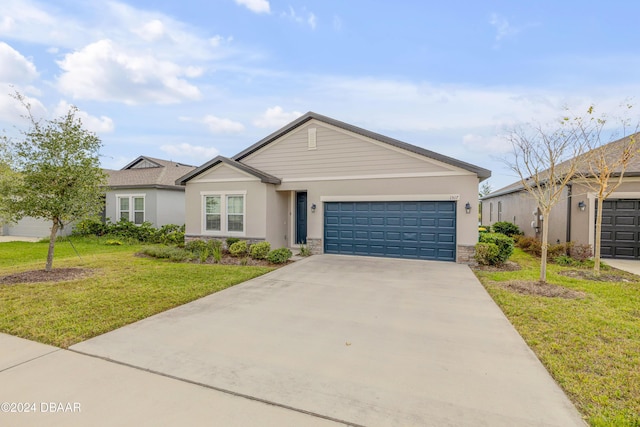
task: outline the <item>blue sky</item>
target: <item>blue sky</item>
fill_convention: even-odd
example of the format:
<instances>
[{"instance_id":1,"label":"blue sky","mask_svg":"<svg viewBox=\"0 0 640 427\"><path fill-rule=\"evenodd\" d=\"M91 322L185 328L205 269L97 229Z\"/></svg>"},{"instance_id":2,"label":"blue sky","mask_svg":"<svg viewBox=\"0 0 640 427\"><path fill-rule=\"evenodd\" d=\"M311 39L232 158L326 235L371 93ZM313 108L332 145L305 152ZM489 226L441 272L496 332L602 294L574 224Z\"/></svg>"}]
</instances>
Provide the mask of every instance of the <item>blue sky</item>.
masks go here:
<instances>
[{"instance_id":1,"label":"blue sky","mask_svg":"<svg viewBox=\"0 0 640 427\"><path fill-rule=\"evenodd\" d=\"M564 105L579 111L594 102L604 112L629 99L637 103L640 33L637 29L640 3L627 1L450 1L446 2L354 0L343 1L265 0L147 0L123 2L96 0L62 0L55 1L3 0L0 10L0 128L13 132L14 126L24 127L18 106L8 94L15 89L28 96L37 114L43 117L61 116L71 104L78 106L86 127L98 133L104 144L102 166L118 169L143 154L198 165L219 154L231 156L309 110L493 170L490 182L495 189L517 180L498 158L507 156L510 148L501 135L518 124L532 121L547 122L560 117Z\"/></svg>"}]
</instances>

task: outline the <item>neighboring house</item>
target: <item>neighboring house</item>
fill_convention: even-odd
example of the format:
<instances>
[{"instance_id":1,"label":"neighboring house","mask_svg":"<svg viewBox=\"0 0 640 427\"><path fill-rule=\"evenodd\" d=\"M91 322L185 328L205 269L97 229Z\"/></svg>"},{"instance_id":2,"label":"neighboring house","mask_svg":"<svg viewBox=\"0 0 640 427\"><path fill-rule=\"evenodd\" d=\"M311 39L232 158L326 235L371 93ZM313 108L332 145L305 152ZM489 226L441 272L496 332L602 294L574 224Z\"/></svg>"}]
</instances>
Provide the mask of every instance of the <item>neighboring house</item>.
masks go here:
<instances>
[{"instance_id":1,"label":"neighboring house","mask_svg":"<svg viewBox=\"0 0 640 427\"><path fill-rule=\"evenodd\" d=\"M604 201L602 226L601 257L640 259L640 156L636 156L624 174L623 183ZM564 188L562 197L552 210L549 219L549 243L573 241L577 243L594 245L595 233L596 196L588 187L575 180ZM491 225L498 221L506 221L514 223L528 236L541 237L542 222L538 210L536 201L524 190L522 185L519 181L494 192L482 198L482 224ZM613 156L627 144L628 137L607 144L605 149Z\"/></svg>"},{"instance_id":2,"label":"neighboring house","mask_svg":"<svg viewBox=\"0 0 640 427\"><path fill-rule=\"evenodd\" d=\"M117 222L121 219L126 219L137 224L147 221L158 227L168 224L184 225L185 221L185 215L184 186L176 185L176 179L194 170L194 166L144 156L140 156L120 170L105 170L108 176L108 188L106 192L104 216L113 222ZM30 217L26 217L14 224L0 225L0 235L32 237L48 237L50 233L51 222ZM68 226L59 232L59 235L69 235L74 227Z\"/></svg>"},{"instance_id":3,"label":"neighboring house","mask_svg":"<svg viewBox=\"0 0 640 427\"><path fill-rule=\"evenodd\" d=\"M186 239L237 237L252 241L269 241L272 247L294 247L305 242L313 253L352 254L465 262L472 255L477 238L478 183L490 176L491 171L314 113L310 112L231 158L218 156L177 180L177 184L186 185Z\"/></svg>"},{"instance_id":4,"label":"neighboring house","mask_svg":"<svg viewBox=\"0 0 640 427\"><path fill-rule=\"evenodd\" d=\"M185 221L185 199L184 186L176 185L176 179L194 170L194 166L144 156L140 156L120 170L104 170L108 175L108 188L106 192L105 209L105 218L115 223L122 219L128 220L136 224L141 224L146 221L150 222L155 227L170 224L184 225Z\"/></svg>"},{"instance_id":5,"label":"neighboring house","mask_svg":"<svg viewBox=\"0 0 640 427\"><path fill-rule=\"evenodd\" d=\"M13 236L28 237L49 238L52 222L47 221L30 217L26 217L14 223L10 224L0 225L0 236ZM65 236L71 234L72 228L69 226L59 230L58 235Z\"/></svg>"}]
</instances>

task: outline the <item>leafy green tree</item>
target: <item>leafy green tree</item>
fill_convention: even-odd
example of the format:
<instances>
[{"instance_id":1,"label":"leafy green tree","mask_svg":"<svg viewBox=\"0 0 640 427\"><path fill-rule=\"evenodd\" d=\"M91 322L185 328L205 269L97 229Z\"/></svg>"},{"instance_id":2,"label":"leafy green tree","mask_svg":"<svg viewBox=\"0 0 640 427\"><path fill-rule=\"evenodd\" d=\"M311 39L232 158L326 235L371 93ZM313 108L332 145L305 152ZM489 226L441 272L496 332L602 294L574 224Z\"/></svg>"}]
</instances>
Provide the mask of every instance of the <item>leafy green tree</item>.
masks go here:
<instances>
[{"instance_id":1,"label":"leafy green tree","mask_svg":"<svg viewBox=\"0 0 640 427\"><path fill-rule=\"evenodd\" d=\"M6 190L12 194L3 204L8 217L15 221L26 216L43 219L51 222L46 271L51 271L53 263L55 241L59 230L73 221L85 218L99 213L103 205L104 186L106 182L106 176L99 165L99 151L102 145L100 139L93 133L84 129L76 107L71 107L65 115L51 120L39 120L33 116L31 107L23 95L17 92L14 96L25 108L27 113L24 117L29 121L29 130L19 130L20 137L13 139L4 134L1 138L6 152L2 158L20 178L12 183Z\"/></svg>"}]
</instances>

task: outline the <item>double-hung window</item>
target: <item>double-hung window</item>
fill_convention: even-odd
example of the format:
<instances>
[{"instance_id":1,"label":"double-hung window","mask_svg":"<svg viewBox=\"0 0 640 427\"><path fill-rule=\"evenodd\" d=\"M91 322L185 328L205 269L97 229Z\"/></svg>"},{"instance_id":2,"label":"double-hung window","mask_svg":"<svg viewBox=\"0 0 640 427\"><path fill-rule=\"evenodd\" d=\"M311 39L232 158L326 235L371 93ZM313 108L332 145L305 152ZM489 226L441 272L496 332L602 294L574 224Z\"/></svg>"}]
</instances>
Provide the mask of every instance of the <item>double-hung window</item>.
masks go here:
<instances>
[{"instance_id":1,"label":"double-hung window","mask_svg":"<svg viewBox=\"0 0 640 427\"><path fill-rule=\"evenodd\" d=\"M232 232L244 232L244 195L229 195L226 197L227 207L227 231Z\"/></svg>"},{"instance_id":2,"label":"double-hung window","mask_svg":"<svg viewBox=\"0 0 640 427\"><path fill-rule=\"evenodd\" d=\"M221 197L218 195L211 195L209 196L205 196L204 200L205 202L205 231L221 231Z\"/></svg>"},{"instance_id":3,"label":"double-hung window","mask_svg":"<svg viewBox=\"0 0 640 427\"><path fill-rule=\"evenodd\" d=\"M142 224L145 220L145 199L143 195L117 195L117 203L118 209L117 218L120 220L125 220L130 221L138 225Z\"/></svg>"},{"instance_id":4,"label":"double-hung window","mask_svg":"<svg viewBox=\"0 0 640 427\"><path fill-rule=\"evenodd\" d=\"M203 193L203 231L207 233L225 235L244 235L245 231L245 194L229 193Z\"/></svg>"}]
</instances>

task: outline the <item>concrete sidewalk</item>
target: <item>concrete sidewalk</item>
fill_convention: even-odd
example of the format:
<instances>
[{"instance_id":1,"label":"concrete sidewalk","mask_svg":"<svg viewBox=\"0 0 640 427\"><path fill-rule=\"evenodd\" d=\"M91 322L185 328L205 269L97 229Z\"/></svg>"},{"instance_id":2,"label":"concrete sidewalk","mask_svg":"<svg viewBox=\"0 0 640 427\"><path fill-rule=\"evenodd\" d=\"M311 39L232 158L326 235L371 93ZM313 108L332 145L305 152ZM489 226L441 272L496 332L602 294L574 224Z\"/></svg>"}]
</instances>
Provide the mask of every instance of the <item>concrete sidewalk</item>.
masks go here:
<instances>
[{"instance_id":1,"label":"concrete sidewalk","mask_svg":"<svg viewBox=\"0 0 640 427\"><path fill-rule=\"evenodd\" d=\"M606 264L614 268L632 273L640 276L640 260L616 259L612 259L606 258L601 260Z\"/></svg>"},{"instance_id":2,"label":"concrete sidewalk","mask_svg":"<svg viewBox=\"0 0 640 427\"><path fill-rule=\"evenodd\" d=\"M0 426L66 426L259 426L302 426L327 427L341 425L321 418L221 392L212 389L50 346L0 333Z\"/></svg>"}]
</instances>

